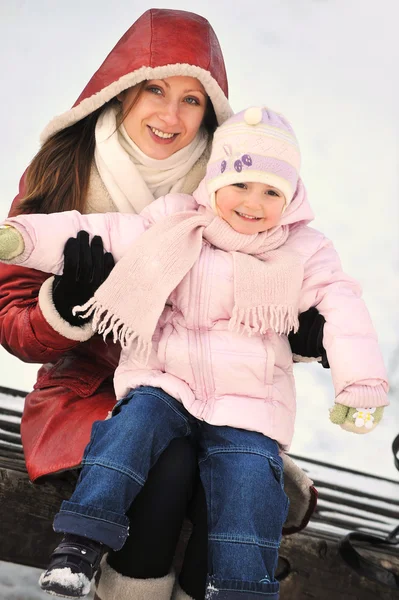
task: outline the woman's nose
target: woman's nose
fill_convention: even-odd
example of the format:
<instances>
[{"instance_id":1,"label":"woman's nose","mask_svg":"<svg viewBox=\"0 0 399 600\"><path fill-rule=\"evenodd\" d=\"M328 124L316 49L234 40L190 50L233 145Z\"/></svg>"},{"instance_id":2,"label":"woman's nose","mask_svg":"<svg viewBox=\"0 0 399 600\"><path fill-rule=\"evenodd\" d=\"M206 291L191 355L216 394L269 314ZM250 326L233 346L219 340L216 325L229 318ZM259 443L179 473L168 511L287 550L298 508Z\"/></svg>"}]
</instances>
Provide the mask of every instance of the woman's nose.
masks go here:
<instances>
[{"instance_id":1,"label":"woman's nose","mask_svg":"<svg viewBox=\"0 0 399 600\"><path fill-rule=\"evenodd\" d=\"M177 124L179 121L179 108L177 104L172 102L166 104L161 112L160 116L163 121L170 126Z\"/></svg>"}]
</instances>

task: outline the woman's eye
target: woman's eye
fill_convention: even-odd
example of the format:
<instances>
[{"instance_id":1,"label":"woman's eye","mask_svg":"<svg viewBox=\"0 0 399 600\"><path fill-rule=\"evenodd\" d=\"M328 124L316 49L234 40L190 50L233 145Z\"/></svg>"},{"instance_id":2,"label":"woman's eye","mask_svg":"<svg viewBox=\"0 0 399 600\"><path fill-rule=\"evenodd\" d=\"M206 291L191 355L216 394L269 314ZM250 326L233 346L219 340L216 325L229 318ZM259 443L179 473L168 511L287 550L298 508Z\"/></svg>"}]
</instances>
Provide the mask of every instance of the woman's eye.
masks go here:
<instances>
[{"instance_id":1,"label":"woman's eye","mask_svg":"<svg viewBox=\"0 0 399 600\"><path fill-rule=\"evenodd\" d=\"M198 99L194 97L187 97L186 99L185 97L185 102L189 104L198 105L200 105L200 103Z\"/></svg>"},{"instance_id":2,"label":"woman's eye","mask_svg":"<svg viewBox=\"0 0 399 600\"><path fill-rule=\"evenodd\" d=\"M150 86L146 89L152 93L160 95L162 94L162 92L161 88L154 86Z\"/></svg>"}]
</instances>

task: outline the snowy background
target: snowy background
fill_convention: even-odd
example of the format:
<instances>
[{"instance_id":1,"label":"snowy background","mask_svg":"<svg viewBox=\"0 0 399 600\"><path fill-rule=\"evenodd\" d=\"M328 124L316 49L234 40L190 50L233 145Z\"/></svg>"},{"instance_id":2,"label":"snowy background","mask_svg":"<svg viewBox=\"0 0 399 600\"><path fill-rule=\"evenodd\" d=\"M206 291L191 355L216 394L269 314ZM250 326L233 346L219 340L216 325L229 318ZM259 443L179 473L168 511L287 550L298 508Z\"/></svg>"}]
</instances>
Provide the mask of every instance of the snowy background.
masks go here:
<instances>
[{"instance_id":1,"label":"snowy background","mask_svg":"<svg viewBox=\"0 0 399 600\"><path fill-rule=\"evenodd\" d=\"M391 405L383 421L371 436L354 436L329 423L327 410L333 402L333 390L329 372L316 365L297 366L298 418L292 452L399 480L390 455L390 445L399 428L399 314L397 308L399 293L398 109L399 103L397 23L399 15L398 0L248 0L244 2L176 0L172 3L157 1L155 6L199 12L211 22L220 40L225 56L233 109L239 110L253 104L265 104L285 114L292 123L299 139L303 157L302 173L316 217L314 225L332 238L341 256L345 270L360 281L378 334L391 380ZM0 139L0 218L6 215L11 201L16 194L19 177L37 150L40 132L53 116L68 109L118 39L139 15L152 5L145 0L82 0L0 0L0 51L2 135ZM23 364L0 348L0 385L30 390L34 382L37 366ZM7 571L8 583L0 583L0 600L34 600L43 596L16 589L14 575Z\"/></svg>"}]
</instances>

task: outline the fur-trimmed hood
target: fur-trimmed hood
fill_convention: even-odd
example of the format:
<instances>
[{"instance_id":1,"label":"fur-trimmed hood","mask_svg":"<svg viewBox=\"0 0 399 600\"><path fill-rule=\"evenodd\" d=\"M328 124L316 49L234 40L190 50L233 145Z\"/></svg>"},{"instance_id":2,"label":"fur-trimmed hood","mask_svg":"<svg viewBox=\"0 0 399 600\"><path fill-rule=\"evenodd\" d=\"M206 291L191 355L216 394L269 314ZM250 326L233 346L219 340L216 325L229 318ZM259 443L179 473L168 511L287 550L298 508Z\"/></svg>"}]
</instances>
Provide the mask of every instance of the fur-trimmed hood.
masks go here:
<instances>
[{"instance_id":1,"label":"fur-trimmed hood","mask_svg":"<svg viewBox=\"0 0 399 600\"><path fill-rule=\"evenodd\" d=\"M188 76L197 78L203 85L212 102L219 125L233 114L228 101L228 85L223 56L217 37L208 21L197 14L184 11L164 9L149 9L128 29L93 76L71 109L51 120L40 137L43 142L55 133L75 123L95 111L121 92L147 79L160 79L173 76Z\"/></svg>"}]
</instances>

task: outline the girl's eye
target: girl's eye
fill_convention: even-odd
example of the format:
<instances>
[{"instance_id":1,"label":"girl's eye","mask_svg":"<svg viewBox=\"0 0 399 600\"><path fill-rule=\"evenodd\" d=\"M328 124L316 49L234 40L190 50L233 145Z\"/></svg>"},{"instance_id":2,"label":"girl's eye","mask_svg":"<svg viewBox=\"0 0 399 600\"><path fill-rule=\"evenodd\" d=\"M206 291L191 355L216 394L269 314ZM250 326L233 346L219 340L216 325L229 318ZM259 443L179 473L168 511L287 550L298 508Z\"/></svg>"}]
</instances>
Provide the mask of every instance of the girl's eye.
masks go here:
<instances>
[{"instance_id":1,"label":"girl's eye","mask_svg":"<svg viewBox=\"0 0 399 600\"><path fill-rule=\"evenodd\" d=\"M279 197L280 195L279 193L274 190L268 190L267 193L268 195L273 196Z\"/></svg>"},{"instance_id":2,"label":"girl's eye","mask_svg":"<svg viewBox=\"0 0 399 600\"><path fill-rule=\"evenodd\" d=\"M246 184L244 183L233 183L235 184L231 184L235 187L237 187L241 189L246 189Z\"/></svg>"},{"instance_id":3,"label":"girl's eye","mask_svg":"<svg viewBox=\"0 0 399 600\"><path fill-rule=\"evenodd\" d=\"M194 97L187 97L186 99L185 97L185 102L189 104L196 105L200 106L200 103L198 99Z\"/></svg>"}]
</instances>

